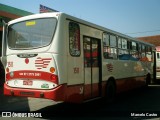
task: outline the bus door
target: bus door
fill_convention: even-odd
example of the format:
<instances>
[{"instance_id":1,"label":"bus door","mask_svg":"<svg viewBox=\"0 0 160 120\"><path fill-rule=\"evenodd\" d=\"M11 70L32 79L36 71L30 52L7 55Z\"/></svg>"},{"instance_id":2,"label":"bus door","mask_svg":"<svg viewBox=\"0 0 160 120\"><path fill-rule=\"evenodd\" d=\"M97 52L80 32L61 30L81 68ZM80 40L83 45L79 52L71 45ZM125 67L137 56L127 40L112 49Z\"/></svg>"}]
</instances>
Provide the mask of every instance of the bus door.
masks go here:
<instances>
[{"instance_id":1,"label":"bus door","mask_svg":"<svg viewBox=\"0 0 160 120\"><path fill-rule=\"evenodd\" d=\"M100 50L101 52L100 47L100 40L93 38L87 37L83 37L83 41L84 55L84 86L85 84L84 89L84 99L88 99L100 96L101 80L100 76L101 72L100 73L101 67L100 69L101 63L101 55Z\"/></svg>"}]
</instances>

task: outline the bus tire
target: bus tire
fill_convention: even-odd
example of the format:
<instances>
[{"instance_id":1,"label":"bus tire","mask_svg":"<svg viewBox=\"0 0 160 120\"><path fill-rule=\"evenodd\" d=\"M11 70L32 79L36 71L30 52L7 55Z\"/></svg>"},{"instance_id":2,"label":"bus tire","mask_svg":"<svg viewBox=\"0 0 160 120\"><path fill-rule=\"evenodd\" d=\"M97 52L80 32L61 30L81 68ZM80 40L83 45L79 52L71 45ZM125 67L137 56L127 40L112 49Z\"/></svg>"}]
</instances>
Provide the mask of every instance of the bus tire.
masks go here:
<instances>
[{"instance_id":1,"label":"bus tire","mask_svg":"<svg viewBox=\"0 0 160 120\"><path fill-rule=\"evenodd\" d=\"M114 81L115 80L110 80L107 82L106 89L106 93L105 98L108 103L109 101L109 103L114 101L115 100L116 92L116 85Z\"/></svg>"},{"instance_id":2,"label":"bus tire","mask_svg":"<svg viewBox=\"0 0 160 120\"><path fill-rule=\"evenodd\" d=\"M149 74L147 74L146 79L146 85L147 87L150 83L151 85L151 75Z\"/></svg>"}]
</instances>

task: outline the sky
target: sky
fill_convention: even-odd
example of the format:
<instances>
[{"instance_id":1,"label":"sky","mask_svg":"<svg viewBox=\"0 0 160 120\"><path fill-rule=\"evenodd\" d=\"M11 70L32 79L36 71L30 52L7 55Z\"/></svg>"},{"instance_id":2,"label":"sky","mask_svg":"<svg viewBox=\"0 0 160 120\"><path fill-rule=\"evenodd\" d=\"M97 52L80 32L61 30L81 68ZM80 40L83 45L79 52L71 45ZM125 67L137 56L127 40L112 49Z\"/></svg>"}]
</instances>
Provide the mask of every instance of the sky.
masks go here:
<instances>
[{"instance_id":1,"label":"sky","mask_svg":"<svg viewBox=\"0 0 160 120\"><path fill-rule=\"evenodd\" d=\"M0 3L3 4L34 13L39 13L39 8L40 4L56 10L85 20L96 24L107 28L133 37L151 36L156 35L160 35L160 0L0 0Z\"/></svg>"}]
</instances>

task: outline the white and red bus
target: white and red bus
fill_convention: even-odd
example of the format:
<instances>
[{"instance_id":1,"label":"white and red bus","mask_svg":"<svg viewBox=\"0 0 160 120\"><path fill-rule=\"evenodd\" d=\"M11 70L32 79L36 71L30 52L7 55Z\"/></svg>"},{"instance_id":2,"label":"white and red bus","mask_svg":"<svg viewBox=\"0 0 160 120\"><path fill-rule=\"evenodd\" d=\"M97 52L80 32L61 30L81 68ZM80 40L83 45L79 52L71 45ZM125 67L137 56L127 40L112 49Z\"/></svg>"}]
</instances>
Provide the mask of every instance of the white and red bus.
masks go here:
<instances>
[{"instance_id":1,"label":"white and red bus","mask_svg":"<svg viewBox=\"0 0 160 120\"><path fill-rule=\"evenodd\" d=\"M157 46L156 49L156 76L157 82L160 78L160 46Z\"/></svg>"},{"instance_id":2,"label":"white and red bus","mask_svg":"<svg viewBox=\"0 0 160 120\"><path fill-rule=\"evenodd\" d=\"M51 99L55 101L75 102L77 103L107 96L108 98L112 99L116 93L142 86L150 83L153 73L153 52L154 46L151 44L136 40L136 39L111 30L91 23L66 14L57 12L58 13L47 13L31 15L13 20L4 26L5 30L3 41L2 61L6 71L5 75L4 92L5 95L31 97Z\"/></svg>"}]
</instances>

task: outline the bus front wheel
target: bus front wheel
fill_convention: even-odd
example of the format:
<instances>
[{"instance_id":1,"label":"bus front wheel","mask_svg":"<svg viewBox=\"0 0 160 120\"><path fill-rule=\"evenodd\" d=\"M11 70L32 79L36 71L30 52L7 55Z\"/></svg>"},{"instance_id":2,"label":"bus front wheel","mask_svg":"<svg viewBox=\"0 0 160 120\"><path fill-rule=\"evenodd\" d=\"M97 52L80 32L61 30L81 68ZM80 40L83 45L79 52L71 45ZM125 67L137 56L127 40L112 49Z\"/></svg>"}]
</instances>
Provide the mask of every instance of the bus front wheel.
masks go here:
<instances>
[{"instance_id":1,"label":"bus front wheel","mask_svg":"<svg viewBox=\"0 0 160 120\"><path fill-rule=\"evenodd\" d=\"M113 80L109 80L107 83L106 88L106 94L105 98L106 96L106 101L109 102L110 102L114 101L116 93L116 86L114 81Z\"/></svg>"}]
</instances>

